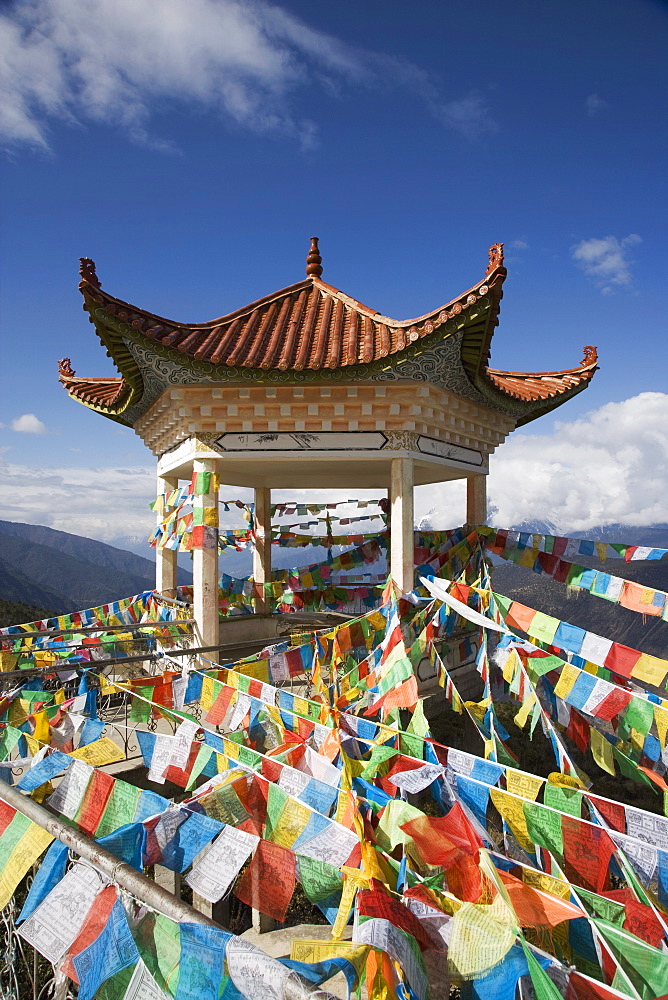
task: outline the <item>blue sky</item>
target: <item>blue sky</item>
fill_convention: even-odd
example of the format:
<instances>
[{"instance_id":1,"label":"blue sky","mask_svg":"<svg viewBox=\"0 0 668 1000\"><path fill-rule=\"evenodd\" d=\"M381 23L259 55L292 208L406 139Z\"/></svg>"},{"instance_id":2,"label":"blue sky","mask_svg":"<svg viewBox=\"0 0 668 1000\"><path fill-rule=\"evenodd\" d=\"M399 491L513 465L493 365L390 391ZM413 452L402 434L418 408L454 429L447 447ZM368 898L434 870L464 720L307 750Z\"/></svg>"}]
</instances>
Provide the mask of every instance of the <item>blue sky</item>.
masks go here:
<instances>
[{"instance_id":1,"label":"blue sky","mask_svg":"<svg viewBox=\"0 0 668 1000\"><path fill-rule=\"evenodd\" d=\"M145 504L153 492L153 460L136 435L70 401L57 381L56 360L68 355L79 375L114 373L80 307L78 257L94 257L103 286L113 294L175 320L205 321L301 278L310 235L320 236L325 280L396 319L419 315L465 290L483 274L490 244L505 241L509 275L491 362L497 368L546 371L578 365L584 344L598 345L601 369L587 392L513 437L493 461L491 494L507 521L527 512L559 520L568 530L604 520L644 523L667 521L665 277L666 91L658 78L668 50L667 6L648 0L536 3L435 2L235 3L230 0L43 0L3 5L0 23L6 92L2 96L3 275L0 517L39 522L108 539L146 529ZM526 489L517 485L516 468L524 470Z\"/></svg>"}]
</instances>

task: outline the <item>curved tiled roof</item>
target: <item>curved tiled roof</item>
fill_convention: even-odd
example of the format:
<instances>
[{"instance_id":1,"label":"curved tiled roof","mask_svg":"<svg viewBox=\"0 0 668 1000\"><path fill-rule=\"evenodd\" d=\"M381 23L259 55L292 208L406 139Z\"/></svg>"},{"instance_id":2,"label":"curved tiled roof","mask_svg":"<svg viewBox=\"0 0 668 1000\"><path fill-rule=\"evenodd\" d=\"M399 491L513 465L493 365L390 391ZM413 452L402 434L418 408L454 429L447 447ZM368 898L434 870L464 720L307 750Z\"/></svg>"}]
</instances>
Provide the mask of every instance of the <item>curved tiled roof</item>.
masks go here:
<instances>
[{"instance_id":1,"label":"curved tiled roof","mask_svg":"<svg viewBox=\"0 0 668 1000\"><path fill-rule=\"evenodd\" d=\"M578 368L562 371L530 373L502 371L488 368L485 373L487 379L500 391L519 400L536 401L549 399L562 394L566 391L576 389L590 381L596 369L597 355L596 348L587 346L583 362Z\"/></svg>"},{"instance_id":2,"label":"curved tiled roof","mask_svg":"<svg viewBox=\"0 0 668 1000\"><path fill-rule=\"evenodd\" d=\"M70 395L86 405L113 413L129 398L129 385L123 377L101 378L87 378L77 377L70 365L70 359L66 358L58 362L60 380Z\"/></svg>"},{"instance_id":3,"label":"curved tiled roof","mask_svg":"<svg viewBox=\"0 0 668 1000\"><path fill-rule=\"evenodd\" d=\"M578 369L546 373L501 372L488 368L491 340L498 318L505 272L502 243L491 247L485 277L467 291L442 306L415 319L398 321L379 313L321 280L321 257L314 238L308 258L306 279L207 323L175 323L116 298L102 290L92 260L82 258L80 291L99 337L122 374L120 379L78 379L68 365L59 374L70 395L112 417L143 397L142 373L121 331L121 327L149 349L175 351L192 364L203 363L228 369L254 369L260 378L263 372L323 372L350 369L350 379L374 378L364 366L386 363L392 367L414 353L416 347L433 348L456 329L461 335L461 366L470 382L498 407L513 401L534 416L585 387L596 367L595 351Z\"/></svg>"},{"instance_id":4,"label":"curved tiled roof","mask_svg":"<svg viewBox=\"0 0 668 1000\"><path fill-rule=\"evenodd\" d=\"M182 324L165 319L112 297L85 277L80 286L84 299L84 307L91 312L102 306L106 313L133 327L149 340L198 361L219 365L267 370L293 371L331 369L370 363L398 354L409 345L430 335L450 319L458 316L483 299L482 306L496 316L506 269L499 265L473 288L442 306L418 318L400 321L384 316L324 282L315 275L208 323ZM482 340L477 344L470 344L472 359L484 349Z\"/></svg>"}]
</instances>

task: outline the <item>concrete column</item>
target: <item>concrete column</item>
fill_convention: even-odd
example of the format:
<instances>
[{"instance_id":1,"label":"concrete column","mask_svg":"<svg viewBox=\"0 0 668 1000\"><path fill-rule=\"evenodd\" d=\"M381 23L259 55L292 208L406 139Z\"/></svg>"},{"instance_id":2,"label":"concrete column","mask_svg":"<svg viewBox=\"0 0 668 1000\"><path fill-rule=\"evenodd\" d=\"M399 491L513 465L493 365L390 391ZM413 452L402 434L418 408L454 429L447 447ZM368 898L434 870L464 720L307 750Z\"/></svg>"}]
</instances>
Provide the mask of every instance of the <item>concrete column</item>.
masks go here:
<instances>
[{"instance_id":1,"label":"concrete column","mask_svg":"<svg viewBox=\"0 0 668 1000\"><path fill-rule=\"evenodd\" d=\"M156 548L156 590L160 593L172 598L176 598L177 574L177 563L178 551L164 548ZM178 478L173 476L157 476L157 495L166 494L177 488L178 484ZM158 522L162 521L162 515L158 514Z\"/></svg>"},{"instance_id":2,"label":"concrete column","mask_svg":"<svg viewBox=\"0 0 668 1000\"><path fill-rule=\"evenodd\" d=\"M466 519L468 524L475 525L482 525L486 523L487 515L487 501L486 484L487 476L483 474L479 474L473 476L467 477L467 498Z\"/></svg>"},{"instance_id":3,"label":"concrete column","mask_svg":"<svg viewBox=\"0 0 668 1000\"><path fill-rule=\"evenodd\" d=\"M196 910L225 928L229 926L230 913L229 912L229 897L225 898L213 903L193 892L193 899L192 906Z\"/></svg>"},{"instance_id":4,"label":"concrete column","mask_svg":"<svg viewBox=\"0 0 668 1000\"><path fill-rule=\"evenodd\" d=\"M206 533L212 537L206 542L211 547L193 547L193 608L195 624L195 636L198 643L204 646L219 644L218 592L218 553L217 530L218 498L217 490L203 495L195 495L194 503L195 509L200 508L208 509L215 508L215 526L211 532ZM200 473L215 473L217 464L214 459L195 459L193 463L193 471L196 475Z\"/></svg>"},{"instance_id":5,"label":"concrete column","mask_svg":"<svg viewBox=\"0 0 668 1000\"><path fill-rule=\"evenodd\" d=\"M390 491L391 513L390 571L393 579L402 594L413 590L414 582L414 514L413 489L414 481L413 460L409 458L398 458L391 461L391 482Z\"/></svg>"},{"instance_id":6,"label":"concrete column","mask_svg":"<svg viewBox=\"0 0 668 1000\"><path fill-rule=\"evenodd\" d=\"M161 886L175 896L181 899L181 877L180 873L174 872L160 865L155 865L154 872L154 880L156 884Z\"/></svg>"},{"instance_id":7,"label":"concrete column","mask_svg":"<svg viewBox=\"0 0 668 1000\"><path fill-rule=\"evenodd\" d=\"M271 489L264 487L259 487L254 489L254 523L255 541L253 553L253 578L256 583L263 584L271 580ZM254 600L254 609L257 614L267 613L269 609L269 603L264 597Z\"/></svg>"}]
</instances>

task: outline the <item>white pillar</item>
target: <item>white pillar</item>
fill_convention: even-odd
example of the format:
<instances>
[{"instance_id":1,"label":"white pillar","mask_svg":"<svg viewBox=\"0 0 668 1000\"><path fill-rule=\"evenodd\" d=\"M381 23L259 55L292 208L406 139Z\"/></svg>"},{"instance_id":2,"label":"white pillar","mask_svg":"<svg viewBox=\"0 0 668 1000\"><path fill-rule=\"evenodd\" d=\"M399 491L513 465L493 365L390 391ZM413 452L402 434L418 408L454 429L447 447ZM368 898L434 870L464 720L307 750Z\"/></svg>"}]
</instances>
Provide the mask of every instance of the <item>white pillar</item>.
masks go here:
<instances>
[{"instance_id":1,"label":"white pillar","mask_svg":"<svg viewBox=\"0 0 668 1000\"><path fill-rule=\"evenodd\" d=\"M177 576L177 563L178 551L157 547L156 552L156 590L160 593L172 598L176 598ZM173 476L157 476L157 495L166 494L177 488L178 484L178 478ZM162 521L163 515L158 513L158 524Z\"/></svg>"},{"instance_id":2,"label":"white pillar","mask_svg":"<svg viewBox=\"0 0 668 1000\"><path fill-rule=\"evenodd\" d=\"M390 568L391 576L402 594L412 591L414 586L414 545L413 460L409 458L392 459L391 470L390 503L391 503Z\"/></svg>"},{"instance_id":3,"label":"white pillar","mask_svg":"<svg viewBox=\"0 0 668 1000\"><path fill-rule=\"evenodd\" d=\"M468 524L473 525L482 525L486 523L487 515L487 501L486 484L487 476L483 474L467 477L467 498L466 519Z\"/></svg>"},{"instance_id":4,"label":"white pillar","mask_svg":"<svg viewBox=\"0 0 668 1000\"><path fill-rule=\"evenodd\" d=\"M154 868L154 879L155 883L161 886L174 895L181 898L181 878L180 874L164 867L156 864Z\"/></svg>"},{"instance_id":5,"label":"white pillar","mask_svg":"<svg viewBox=\"0 0 668 1000\"><path fill-rule=\"evenodd\" d=\"M217 485L213 484L209 492L204 494L195 493L194 504L193 541L193 608L195 624L195 636L197 644L204 646L219 644L218 587L218 496ZM193 471L196 476L201 473L216 473L217 462L212 459L195 459L193 463ZM197 510L203 508L205 527L211 530L201 533L206 536L205 547L196 545L196 522L200 519ZM205 511L213 511L208 516ZM211 520L214 524L205 524Z\"/></svg>"},{"instance_id":6,"label":"white pillar","mask_svg":"<svg viewBox=\"0 0 668 1000\"><path fill-rule=\"evenodd\" d=\"M254 528L255 538L253 554L253 578L256 584L263 584L271 580L271 489L264 487L259 487L254 489ZM255 613L260 614L269 612L269 602L264 597L255 599L254 604Z\"/></svg>"}]
</instances>

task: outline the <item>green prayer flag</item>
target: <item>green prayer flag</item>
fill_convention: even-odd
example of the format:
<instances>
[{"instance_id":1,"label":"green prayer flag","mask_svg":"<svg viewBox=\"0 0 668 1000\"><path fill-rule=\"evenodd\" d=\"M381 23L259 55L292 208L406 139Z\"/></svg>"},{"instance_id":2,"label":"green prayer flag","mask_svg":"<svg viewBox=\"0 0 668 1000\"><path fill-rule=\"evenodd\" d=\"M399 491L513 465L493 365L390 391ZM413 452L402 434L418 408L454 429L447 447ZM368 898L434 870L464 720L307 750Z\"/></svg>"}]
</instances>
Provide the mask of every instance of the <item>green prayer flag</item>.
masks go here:
<instances>
[{"instance_id":1,"label":"green prayer flag","mask_svg":"<svg viewBox=\"0 0 668 1000\"><path fill-rule=\"evenodd\" d=\"M533 843L561 856L563 855L563 842L561 824L561 817L559 813L553 812L534 802L523 802L523 809L529 836Z\"/></svg>"},{"instance_id":2,"label":"green prayer flag","mask_svg":"<svg viewBox=\"0 0 668 1000\"><path fill-rule=\"evenodd\" d=\"M582 794L579 789L568 788L548 783L545 784L543 794L543 801L545 805L581 819L581 810Z\"/></svg>"},{"instance_id":3,"label":"green prayer flag","mask_svg":"<svg viewBox=\"0 0 668 1000\"><path fill-rule=\"evenodd\" d=\"M639 783L648 785L653 788L652 781L640 770L634 761L620 751L617 747L613 746L613 752L623 775Z\"/></svg>"},{"instance_id":4,"label":"green prayer flag","mask_svg":"<svg viewBox=\"0 0 668 1000\"><path fill-rule=\"evenodd\" d=\"M637 937L601 919L595 919L594 922L629 978L645 1000L665 994L668 986L668 955Z\"/></svg>"},{"instance_id":5,"label":"green prayer flag","mask_svg":"<svg viewBox=\"0 0 668 1000\"><path fill-rule=\"evenodd\" d=\"M654 718L654 707L652 703L639 697L632 697L625 713L625 719L626 725L641 732L646 737L650 731Z\"/></svg>"},{"instance_id":6,"label":"green prayer flag","mask_svg":"<svg viewBox=\"0 0 668 1000\"><path fill-rule=\"evenodd\" d=\"M95 834L96 838L100 838L113 832L120 827L132 822L142 790L120 779L116 779Z\"/></svg>"},{"instance_id":7,"label":"green prayer flag","mask_svg":"<svg viewBox=\"0 0 668 1000\"><path fill-rule=\"evenodd\" d=\"M96 1000L123 1000L136 966L132 965L120 971L120 972L108 979L98 987L95 994Z\"/></svg>"},{"instance_id":8,"label":"green prayer flag","mask_svg":"<svg viewBox=\"0 0 668 1000\"><path fill-rule=\"evenodd\" d=\"M533 953L526 943L523 937L519 938L526 958L530 976L537 1000L563 1000L562 996L556 985L550 978L535 957Z\"/></svg>"},{"instance_id":9,"label":"green prayer flag","mask_svg":"<svg viewBox=\"0 0 668 1000\"><path fill-rule=\"evenodd\" d=\"M150 701L153 693L153 686L143 686L136 689L136 694L141 697L132 697L131 708L129 719L129 723L146 723L150 717L151 709ZM143 698L148 699L148 701L142 701Z\"/></svg>"},{"instance_id":10,"label":"green prayer flag","mask_svg":"<svg viewBox=\"0 0 668 1000\"><path fill-rule=\"evenodd\" d=\"M342 877L340 871L327 863L304 856L297 855L299 878L306 895L313 904L319 902L334 894L342 885Z\"/></svg>"}]
</instances>

